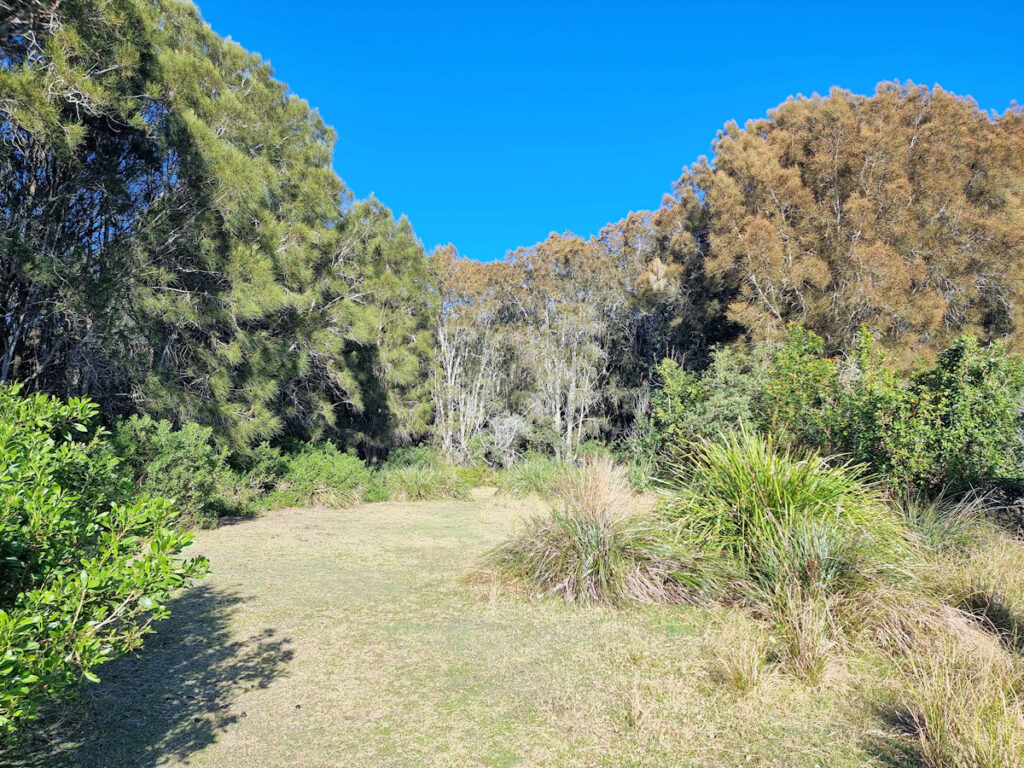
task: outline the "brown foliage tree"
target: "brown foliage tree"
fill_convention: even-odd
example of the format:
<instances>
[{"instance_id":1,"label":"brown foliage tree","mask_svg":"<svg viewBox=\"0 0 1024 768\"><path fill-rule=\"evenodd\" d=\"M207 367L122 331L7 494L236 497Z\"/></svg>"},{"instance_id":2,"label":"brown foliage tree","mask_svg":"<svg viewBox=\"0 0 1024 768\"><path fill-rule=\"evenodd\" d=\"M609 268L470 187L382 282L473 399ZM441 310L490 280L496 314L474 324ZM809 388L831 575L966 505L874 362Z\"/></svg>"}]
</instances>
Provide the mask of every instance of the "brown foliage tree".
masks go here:
<instances>
[{"instance_id":1,"label":"brown foliage tree","mask_svg":"<svg viewBox=\"0 0 1024 768\"><path fill-rule=\"evenodd\" d=\"M870 98L835 89L828 97L794 98L742 129L732 122L714 141L714 165L702 161L685 173L658 217L677 253L705 249L703 266L730 299L727 315L757 338L775 337L789 322L799 322L821 334L832 351L847 349L862 322L906 360L926 355L966 330L985 338L1007 337L1018 349L1023 320L1018 269L1024 249L1024 115L1015 108L998 117L982 112L972 100L911 84L883 83Z\"/></svg>"}]
</instances>

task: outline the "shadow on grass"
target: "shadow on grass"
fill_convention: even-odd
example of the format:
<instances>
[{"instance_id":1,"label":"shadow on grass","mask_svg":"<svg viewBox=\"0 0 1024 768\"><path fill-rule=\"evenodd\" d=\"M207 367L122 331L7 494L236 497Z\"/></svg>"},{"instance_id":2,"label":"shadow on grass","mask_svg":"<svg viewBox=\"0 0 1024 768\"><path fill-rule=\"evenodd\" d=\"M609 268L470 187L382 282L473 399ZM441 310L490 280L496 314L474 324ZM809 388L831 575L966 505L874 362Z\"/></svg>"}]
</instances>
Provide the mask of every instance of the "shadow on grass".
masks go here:
<instances>
[{"instance_id":1,"label":"shadow on grass","mask_svg":"<svg viewBox=\"0 0 1024 768\"><path fill-rule=\"evenodd\" d=\"M911 720L909 714L890 704L880 704L876 712L884 725L884 729L874 731L865 735L863 745L868 754L874 759L875 764L889 768L925 768L918 746L919 741L915 725Z\"/></svg>"},{"instance_id":2,"label":"shadow on grass","mask_svg":"<svg viewBox=\"0 0 1024 768\"><path fill-rule=\"evenodd\" d=\"M231 615L243 605L241 597L201 584L171 601L172 617L160 623L137 654L113 661L96 670L102 682L84 687L78 700L47 715L27 742L14 754L0 753L0 764L16 768L150 768L174 759L184 762L193 754L216 740L219 731L247 716L235 703L238 693L246 689L265 687L283 672L292 655L287 638L277 638L271 629L244 640L233 639L227 626Z\"/></svg>"}]
</instances>

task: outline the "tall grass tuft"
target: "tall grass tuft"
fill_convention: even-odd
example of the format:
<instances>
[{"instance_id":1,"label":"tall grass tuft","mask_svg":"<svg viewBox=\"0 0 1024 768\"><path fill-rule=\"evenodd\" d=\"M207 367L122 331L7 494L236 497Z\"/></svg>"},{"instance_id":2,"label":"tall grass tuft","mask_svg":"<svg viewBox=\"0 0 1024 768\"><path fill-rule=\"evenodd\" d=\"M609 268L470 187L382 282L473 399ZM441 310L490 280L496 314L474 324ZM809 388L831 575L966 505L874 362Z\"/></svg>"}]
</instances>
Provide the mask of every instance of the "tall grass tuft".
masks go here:
<instances>
[{"instance_id":1,"label":"tall grass tuft","mask_svg":"<svg viewBox=\"0 0 1024 768\"><path fill-rule=\"evenodd\" d=\"M576 472L563 475L558 490L560 505L550 513L528 520L520 530L486 557L486 563L502 578L524 581L545 594L559 594L568 601L586 603L657 602L674 603L691 599L699 582L707 578L706 572L695 563L683 557L663 540L651 517L630 513L630 498L624 471L604 455L590 459Z\"/></svg>"},{"instance_id":2,"label":"tall grass tuft","mask_svg":"<svg viewBox=\"0 0 1024 768\"><path fill-rule=\"evenodd\" d=\"M395 501L422 501L467 500L471 498L471 483L461 476L454 465L438 461L425 464L416 464L392 468L385 471L382 483L386 498Z\"/></svg>"},{"instance_id":3,"label":"tall grass tuft","mask_svg":"<svg viewBox=\"0 0 1024 768\"><path fill-rule=\"evenodd\" d=\"M877 488L865 480L859 467L847 465L834 465L816 454L797 455L777 444L770 436L742 431L724 435L719 441L703 441L696 446L691 464L676 469L675 500L667 509L687 537L709 548L723 550L749 563L757 563L763 545L779 532L798 524L816 524L826 528L838 525L862 531L874 531L879 537L895 534L895 521L888 512Z\"/></svg>"},{"instance_id":4,"label":"tall grass tuft","mask_svg":"<svg viewBox=\"0 0 1024 768\"><path fill-rule=\"evenodd\" d=\"M896 499L894 504L901 512L911 532L915 534L926 548L933 551L961 550L965 552L977 543L988 527L985 522L986 497L978 494L970 494L964 497L951 496L944 492L931 496L915 491Z\"/></svg>"},{"instance_id":5,"label":"tall grass tuft","mask_svg":"<svg viewBox=\"0 0 1024 768\"><path fill-rule=\"evenodd\" d=\"M979 638L973 643L957 637L940 636L903 660L902 706L916 728L922 759L928 768L1021 768L1024 764L1024 666L1019 658L1005 652L989 638Z\"/></svg>"},{"instance_id":6,"label":"tall grass tuft","mask_svg":"<svg viewBox=\"0 0 1024 768\"><path fill-rule=\"evenodd\" d=\"M773 665L769 657L770 643L762 624L739 611L729 610L712 636L711 657L711 675L714 680L741 695L752 692L771 671Z\"/></svg>"},{"instance_id":7,"label":"tall grass tuft","mask_svg":"<svg viewBox=\"0 0 1024 768\"><path fill-rule=\"evenodd\" d=\"M524 498L531 495L535 495L543 499L551 499L555 497L565 476L575 472L576 468L559 462L547 456L536 454L529 454L513 464L503 471L498 483L498 493L514 498Z\"/></svg>"},{"instance_id":8,"label":"tall grass tuft","mask_svg":"<svg viewBox=\"0 0 1024 768\"><path fill-rule=\"evenodd\" d=\"M934 566L942 593L948 603L966 612L980 622L982 627L999 638L1008 647L1024 653L1024 542L993 527L981 536L969 552L937 560Z\"/></svg>"},{"instance_id":9,"label":"tall grass tuft","mask_svg":"<svg viewBox=\"0 0 1024 768\"><path fill-rule=\"evenodd\" d=\"M898 518L888 509L878 489L864 479L858 466L836 465L815 454L797 455L777 445L771 437L742 431L697 444L690 463L678 469L672 497L663 511L681 546L707 553L716 553L732 562L736 577L730 581L729 598L752 609L755 614L773 623L780 639L779 656L783 666L814 685L821 681L829 659L842 644L846 630L862 619L869 590L903 559L905 538Z\"/></svg>"}]
</instances>

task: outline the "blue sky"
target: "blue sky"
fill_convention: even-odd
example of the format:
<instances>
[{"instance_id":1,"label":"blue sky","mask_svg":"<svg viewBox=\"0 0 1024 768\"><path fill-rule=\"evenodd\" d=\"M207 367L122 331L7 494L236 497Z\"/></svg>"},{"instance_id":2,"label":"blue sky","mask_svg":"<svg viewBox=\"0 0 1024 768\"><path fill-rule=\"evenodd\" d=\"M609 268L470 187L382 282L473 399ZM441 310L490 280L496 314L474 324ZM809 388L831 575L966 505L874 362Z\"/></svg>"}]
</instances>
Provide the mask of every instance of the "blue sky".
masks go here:
<instances>
[{"instance_id":1,"label":"blue sky","mask_svg":"<svg viewBox=\"0 0 1024 768\"><path fill-rule=\"evenodd\" d=\"M833 85L868 94L881 79L911 80L973 96L983 108L1004 111L1013 99L1024 101L1024 2L835 3L535 2L402 2L331 0L249 1L199 0L200 11L214 29L270 60L279 78L312 104L339 133L334 167L359 198L374 194L397 213L405 213L428 248L452 241L463 255L482 260L498 259L509 249L539 241L550 232L571 230L586 236L633 210L656 208L684 166L709 151L715 132L727 121L757 118L792 94L825 93Z\"/></svg>"}]
</instances>

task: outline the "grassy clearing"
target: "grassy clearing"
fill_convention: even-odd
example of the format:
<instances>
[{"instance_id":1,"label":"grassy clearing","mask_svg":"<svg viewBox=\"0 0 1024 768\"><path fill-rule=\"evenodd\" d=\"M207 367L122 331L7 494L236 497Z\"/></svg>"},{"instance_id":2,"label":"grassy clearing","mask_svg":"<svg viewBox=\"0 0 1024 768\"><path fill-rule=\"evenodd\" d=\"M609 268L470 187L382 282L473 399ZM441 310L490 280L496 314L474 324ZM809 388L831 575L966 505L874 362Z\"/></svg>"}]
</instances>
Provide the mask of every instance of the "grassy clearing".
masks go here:
<instances>
[{"instance_id":1,"label":"grassy clearing","mask_svg":"<svg viewBox=\"0 0 1024 768\"><path fill-rule=\"evenodd\" d=\"M196 549L210 557L214 573L203 585L179 598L172 617L139 655L99 668L103 683L85 689L81 701L31 754L1 757L2 765L65 768L205 767L238 768L434 766L615 767L819 766L919 766L919 762L899 762L916 739L875 711L870 695L854 696L857 677L812 688L761 661L735 674L757 680L737 685L722 681L722 654L748 621L724 609L677 605L616 609L505 595L497 584L468 586L460 579L481 554L503 540L521 518L537 511L515 501L478 496L471 502L366 504L352 510L292 509L199 534Z\"/></svg>"}]
</instances>

